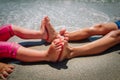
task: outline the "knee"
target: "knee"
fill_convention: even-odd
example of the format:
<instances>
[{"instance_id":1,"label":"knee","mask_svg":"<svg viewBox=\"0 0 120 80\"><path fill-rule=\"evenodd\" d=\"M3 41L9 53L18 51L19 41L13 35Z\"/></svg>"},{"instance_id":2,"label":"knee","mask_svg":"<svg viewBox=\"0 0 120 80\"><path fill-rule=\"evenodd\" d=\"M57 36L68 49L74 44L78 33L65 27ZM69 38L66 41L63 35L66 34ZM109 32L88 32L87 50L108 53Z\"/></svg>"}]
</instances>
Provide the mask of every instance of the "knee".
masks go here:
<instances>
[{"instance_id":1,"label":"knee","mask_svg":"<svg viewBox=\"0 0 120 80\"><path fill-rule=\"evenodd\" d=\"M109 32L105 26L105 25L106 24L103 23L94 25L93 26L89 28L89 32L90 31L92 35L97 35L95 34L103 35L108 33Z\"/></svg>"},{"instance_id":2,"label":"knee","mask_svg":"<svg viewBox=\"0 0 120 80\"><path fill-rule=\"evenodd\" d=\"M100 31L105 31L106 29L106 28L103 23L99 23L101 24L97 24L92 27L93 30Z\"/></svg>"},{"instance_id":3,"label":"knee","mask_svg":"<svg viewBox=\"0 0 120 80\"><path fill-rule=\"evenodd\" d=\"M108 36L113 38L120 39L120 30L116 30L112 31L109 33L108 32Z\"/></svg>"}]
</instances>

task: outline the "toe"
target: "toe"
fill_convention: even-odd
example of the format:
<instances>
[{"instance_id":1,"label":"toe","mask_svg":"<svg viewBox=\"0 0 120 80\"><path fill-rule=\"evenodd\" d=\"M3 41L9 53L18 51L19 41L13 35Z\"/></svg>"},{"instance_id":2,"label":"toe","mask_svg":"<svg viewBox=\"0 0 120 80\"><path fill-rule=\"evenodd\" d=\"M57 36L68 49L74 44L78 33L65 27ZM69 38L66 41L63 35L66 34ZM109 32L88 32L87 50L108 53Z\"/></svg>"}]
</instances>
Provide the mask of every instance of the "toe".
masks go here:
<instances>
[{"instance_id":1,"label":"toe","mask_svg":"<svg viewBox=\"0 0 120 80\"><path fill-rule=\"evenodd\" d=\"M9 73L9 74L13 72L13 69L9 68L8 67L5 71Z\"/></svg>"},{"instance_id":2,"label":"toe","mask_svg":"<svg viewBox=\"0 0 120 80\"><path fill-rule=\"evenodd\" d=\"M45 16L46 21L49 22L50 20L48 16Z\"/></svg>"},{"instance_id":3,"label":"toe","mask_svg":"<svg viewBox=\"0 0 120 80\"><path fill-rule=\"evenodd\" d=\"M14 69L16 67L12 65L7 66L12 69Z\"/></svg>"},{"instance_id":4,"label":"toe","mask_svg":"<svg viewBox=\"0 0 120 80\"><path fill-rule=\"evenodd\" d=\"M4 80L8 80L2 75L4 74L0 74L0 79Z\"/></svg>"},{"instance_id":5,"label":"toe","mask_svg":"<svg viewBox=\"0 0 120 80\"><path fill-rule=\"evenodd\" d=\"M9 72L3 71L2 73L5 78L8 77L9 74L7 73Z\"/></svg>"},{"instance_id":6,"label":"toe","mask_svg":"<svg viewBox=\"0 0 120 80\"><path fill-rule=\"evenodd\" d=\"M66 30L65 28L62 28L59 33L59 34L63 36L65 34Z\"/></svg>"}]
</instances>

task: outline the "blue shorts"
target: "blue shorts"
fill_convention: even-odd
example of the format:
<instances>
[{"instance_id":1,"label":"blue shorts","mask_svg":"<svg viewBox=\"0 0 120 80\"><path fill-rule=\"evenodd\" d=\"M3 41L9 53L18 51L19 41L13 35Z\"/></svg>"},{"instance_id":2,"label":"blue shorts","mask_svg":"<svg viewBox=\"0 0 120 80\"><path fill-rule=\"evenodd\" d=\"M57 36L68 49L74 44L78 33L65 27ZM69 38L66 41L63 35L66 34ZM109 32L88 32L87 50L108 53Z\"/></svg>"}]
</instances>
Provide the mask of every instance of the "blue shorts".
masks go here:
<instances>
[{"instance_id":1,"label":"blue shorts","mask_svg":"<svg viewBox=\"0 0 120 80\"><path fill-rule=\"evenodd\" d=\"M120 28L120 20L115 22L118 27L119 30Z\"/></svg>"}]
</instances>

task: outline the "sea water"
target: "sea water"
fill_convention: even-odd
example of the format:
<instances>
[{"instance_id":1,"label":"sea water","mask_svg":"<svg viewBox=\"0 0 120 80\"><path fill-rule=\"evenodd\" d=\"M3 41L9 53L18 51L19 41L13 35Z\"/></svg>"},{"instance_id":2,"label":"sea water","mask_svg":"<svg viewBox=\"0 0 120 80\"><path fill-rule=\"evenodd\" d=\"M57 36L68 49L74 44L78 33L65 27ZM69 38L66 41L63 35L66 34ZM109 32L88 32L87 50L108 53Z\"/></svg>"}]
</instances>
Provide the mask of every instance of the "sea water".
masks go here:
<instances>
[{"instance_id":1,"label":"sea water","mask_svg":"<svg viewBox=\"0 0 120 80\"><path fill-rule=\"evenodd\" d=\"M99 23L111 21L113 21L116 19L120 19L120 1L118 0L0 0L0 25L7 24L11 23L26 28L38 30L40 26L42 18L46 15L48 15L50 18L52 24L57 31L64 27L68 30L70 31L75 30L86 27L89 27L94 24Z\"/></svg>"}]
</instances>

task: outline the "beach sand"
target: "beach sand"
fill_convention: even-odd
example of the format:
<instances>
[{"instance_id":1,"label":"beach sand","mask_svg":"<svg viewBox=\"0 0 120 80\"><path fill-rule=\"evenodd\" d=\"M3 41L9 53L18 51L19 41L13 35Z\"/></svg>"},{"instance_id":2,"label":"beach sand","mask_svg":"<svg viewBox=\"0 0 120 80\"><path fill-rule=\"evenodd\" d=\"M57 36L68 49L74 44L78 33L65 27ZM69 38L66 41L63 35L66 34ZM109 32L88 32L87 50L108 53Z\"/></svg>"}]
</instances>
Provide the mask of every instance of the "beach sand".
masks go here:
<instances>
[{"instance_id":1,"label":"beach sand","mask_svg":"<svg viewBox=\"0 0 120 80\"><path fill-rule=\"evenodd\" d=\"M14 70L14 71L8 78L8 80L119 80L120 78L119 74L120 74L120 54L119 55L120 49L120 45L116 45L103 53L104 54L93 56L83 57L79 57L68 60L65 60L61 62L56 63L46 62L27 63L26 63L15 60L8 61L8 62L16 67ZM49 46L50 45L45 45L45 43L40 41L36 41L35 40L31 41L20 41L25 45L23 46L31 45L29 48L40 50L47 50ZM90 42L90 39L85 39L87 40L84 40L76 42L70 42L69 45L76 46L78 46L86 44ZM35 45L35 43L40 43L40 45L36 46L31 46L33 45L31 44Z\"/></svg>"}]
</instances>

